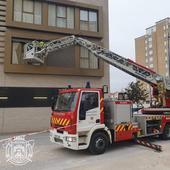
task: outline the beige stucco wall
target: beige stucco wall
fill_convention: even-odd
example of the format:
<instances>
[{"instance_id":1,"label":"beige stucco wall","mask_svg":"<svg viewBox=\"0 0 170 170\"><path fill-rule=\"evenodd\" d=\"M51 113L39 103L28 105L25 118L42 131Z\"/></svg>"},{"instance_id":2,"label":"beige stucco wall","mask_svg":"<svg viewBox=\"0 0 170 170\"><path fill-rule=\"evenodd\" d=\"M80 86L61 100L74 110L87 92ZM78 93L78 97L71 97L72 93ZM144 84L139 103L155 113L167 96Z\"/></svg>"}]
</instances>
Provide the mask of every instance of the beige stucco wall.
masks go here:
<instances>
[{"instance_id":1,"label":"beige stucco wall","mask_svg":"<svg viewBox=\"0 0 170 170\"><path fill-rule=\"evenodd\" d=\"M19 74L4 74L4 67L3 63L0 63L0 86L10 86L15 87L13 86L22 87L64 87L68 85L72 85L74 87L84 87L86 82L90 80L92 87L100 87L105 84L110 85L109 76L109 66L105 63L104 72L104 77L101 78L97 77L90 77L68 76L46 75ZM0 108L0 133L26 132L33 131L37 131L46 129L49 127L50 109L51 108ZM108 12L108 0L71 0L74 1L92 4L96 5L103 6L103 21L104 37L103 42L105 47L109 47Z\"/></svg>"}]
</instances>

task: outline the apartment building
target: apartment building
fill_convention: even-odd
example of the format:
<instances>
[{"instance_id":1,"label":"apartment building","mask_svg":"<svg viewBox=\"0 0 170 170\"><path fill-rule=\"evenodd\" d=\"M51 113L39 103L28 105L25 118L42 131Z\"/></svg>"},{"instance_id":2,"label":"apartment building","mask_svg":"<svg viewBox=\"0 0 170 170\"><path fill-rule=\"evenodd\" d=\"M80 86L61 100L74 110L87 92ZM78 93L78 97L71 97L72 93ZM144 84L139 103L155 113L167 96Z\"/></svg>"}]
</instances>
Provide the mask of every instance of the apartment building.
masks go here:
<instances>
[{"instance_id":1,"label":"apartment building","mask_svg":"<svg viewBox=\"0 0 170 170\"><path fill-rule=\"evenodd\" d=\"M101 60L99 60L85 49L78 46L68 48L61 51L55 52L47 59L44 65L37 66L26 63L23 58L25 44L33 40L48 41L70 35L76 35L86 38L107 48L109 47L108 22L108 0L0 0L0 133L22 132L48 129L50 120L50 104L52 95L57 97L58 89L65 88L69 85L73 87L84 87L86 82L90 81L92 87L101 87L104 85L109 85L109 66Z\"/></svg>"},{"instance_id":2,"label":"apartment building","mask_svg":"<svg viewBox=\"0 0 170 170\"><path fill-rule=\"evenodd\" d=\"M150 27L146 29L146 34L142 36L135 39L135 47L136 57L136 61L141 64L152 70L153 70L159 74L164 76L169 77L170 73L170 69L169 65L170 65L169 51L169 47L170 29L170 19L168 18L166 18L162 20L155 23L155 25ZM148 90L150 89L148 85L147 86Z\"/></svg>"},{"instance_id":3,"label":"apartment building","mask_svg":"<svg viewBox=\"0 0 170 170\"><path fill-rule=\"evenodd\" d=\"M153 26L146 29L146 34L142 36L135 39L135 44L136 50L135 48L136 54L136 61L155 71L160 74L168 77L169 75L169 58L168 54L169 42L169 31L170 33L169 25L170 19L168 18L167 18L160 21L156 22L157 23Z\"/></svg>"}]
</instances>

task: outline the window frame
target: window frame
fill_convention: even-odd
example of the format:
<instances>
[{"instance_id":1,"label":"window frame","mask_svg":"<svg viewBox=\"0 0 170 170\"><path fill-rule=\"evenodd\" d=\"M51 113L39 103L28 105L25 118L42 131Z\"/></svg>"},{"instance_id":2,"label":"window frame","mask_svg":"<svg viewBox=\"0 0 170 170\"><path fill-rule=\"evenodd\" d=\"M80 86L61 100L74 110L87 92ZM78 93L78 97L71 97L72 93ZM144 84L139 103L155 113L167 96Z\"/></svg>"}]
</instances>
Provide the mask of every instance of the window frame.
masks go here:
<instances>
[{"instance_id":1,"label":"window frame","mask_svg":"<svg viewBox=\"0 0 170 170\"><path fill-rule=\"evenodd\" d=\"M67 6L62 6L56 5L55 9L56 9L55 13L56 11L56 27L63 28L68 28L67 25ZM65 9L65 17L59 16L58 15L58 8L60 7L64 7ZM65 27L58 26L58 19L62 19L63 20L64 18L65 22ZM74 28L73 27L73 29L74 29Z\"/></svg>"},{"instance_id":2,"label":"window frame","mask_svg":"<svg viewBox=\"0 0 170 170\"><path fill-rule=\"evenodd\" d=\"M78 112L79 120L82 120L80 121L85 120L86 120L86 114L87 116L86 112L93 109L98 108L100 108L100 93L97 91L82 91L81 94L81 98L80 96L81 100L79 102L79 107ZM86 110L84 115L82 115L80 114L81 110L82 97L84 93L96 93L97 95L98 103L97 101L98 105L99 106L92 108L91 108L88 110Z\"/></svg>"},{"instance_id":3,"label":"window frame","mask_svg":"<svg viewBox=\"0 0 170 170\"><path fill-rule=\"evenodd\" d=\"M13 57L14 53L13 55L14 49L14 43L22 44L21 45L21 49L23 54L24 50L22 47L23 47L23 42L22 42L17 39L13 38L11 44L12 44L11 49L12 47L11 52L11 64L23 64L19 62L24 62L24 60L23 59L19 59L21 60L17 62L19 63L13 63L14 59L14 55ZM22 54L21 55L22 57ZM18 58L18 57L17 56L17 58Z\"/></svg>"},{"instance_id":4,"label":"window frame","mask_svg":"<svg viewBox=\"0 0 170 170\"><path fill-rule=\"evenodd\" d=\"M99 32L99 16L98 11L89 9L86 9L80 8L80 20L79 18L80 22L80 30L83 31L95 32ZM90 21L91 23L90 18L90 12L95 12L97 17L97 22L96 20L97 24L97 30L95 31L91 31L90 28ZM88 14L87 18L88 20L87 21L83 20L81 20L81 11L87 11L87 16ZM88 24L88 30L85 30L81 29L81 22L87 22Z\"/></svg>"},{"instance_id":5,"label":"window frame","mask_svg":"<svg viewBox=\"0 0 170 170\"><path fill-rule=\"evenodd\" d=\"M22 3L21 6L21 21L15 21L14 16L15 15L14 12L15 14L14 7L14 1L16 0L13 1L12 10L12 16L13 22L23 23L28 24L38 25L42 25L43 23L43 3L41 1L37 1L38 2L42 3L41 4L41 20L40 24L35 23L35 3L36 1L34 0L32 0L33 4L33 12L30 12L24 11L24 4L25 0L22 0L21 3ZM23 15L26 14L32 14L33 16L33 22L27 22L23 21Z\"/></svg>"},{"instance_id":6,"label":"window frame","mask_svg":"<svg viewBox=\"0 0 170 170\"><path fill-rule=\"evenodd\" d=\"M48 4L48 25L50 27L55 27L61 29L68 29L72 30L75 29L75 7L62 5L58 4L53 4L55 8L55 25L49 25L50 24L49 21L49 5L50 5L52 4ZM71 8L73 9L74 18L73 16L73 28L69 28L68 25L68 9ZM65 16L58 16L58 8L60 7L64 7L65 9ZM64 19L66 24L65 27L58 26L58 19Z\"/></svg>"},{"instance_id":7,"label":"window frame","mask_svg":"<svg viewBox=\"0 0 170 170\"><path fill-rule=\"evenodd\" d=\"M81 54L81 49L84 47L80 47L80 64L79 64L81 69L85 69L98 70L100 66L99 65L99 60L96 56L97 60L97 68L91 68L90 63L90 59L92 56L91 57L91 52L90 51L86 51L88 52L88 57L82 57ZM81 60L87 60L88 62L88 68L82 67L81 66ZM85 50L87 50L86 48ZM95 57L95 56L94 55L94 57Z\"/></svg>"}]
</instances>

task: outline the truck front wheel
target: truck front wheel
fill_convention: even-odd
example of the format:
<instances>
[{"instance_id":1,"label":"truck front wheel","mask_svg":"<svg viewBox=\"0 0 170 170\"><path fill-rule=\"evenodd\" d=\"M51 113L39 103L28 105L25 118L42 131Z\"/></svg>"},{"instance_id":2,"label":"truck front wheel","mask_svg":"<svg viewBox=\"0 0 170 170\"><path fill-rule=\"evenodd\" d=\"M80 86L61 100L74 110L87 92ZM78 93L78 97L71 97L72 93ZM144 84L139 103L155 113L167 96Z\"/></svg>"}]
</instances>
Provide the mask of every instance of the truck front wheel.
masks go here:
<instances>
[{"instance_id":1,"label":"truck front wheel","mask_svg":"<svg viewBox=\"0 0 170 170\"><path fill-rule=\"evenodd\" d=\"M170 139L170 124L167 124L164 129L164 131L162 135L162 139L166 140Z\"/></svg>"},{"instance_id":2,"label":"truck front wheel","mask_svg":"<svg viewBox=\"0 0 170 170\"><path fill-rule=\"evenodd\" d=\"M91 139L90 144L88 149L90 153L98 155L96 154L103 154L108 146L108 139L107 135L101 132L100 132L93 134Z\"/></svg>"}]
</instances>

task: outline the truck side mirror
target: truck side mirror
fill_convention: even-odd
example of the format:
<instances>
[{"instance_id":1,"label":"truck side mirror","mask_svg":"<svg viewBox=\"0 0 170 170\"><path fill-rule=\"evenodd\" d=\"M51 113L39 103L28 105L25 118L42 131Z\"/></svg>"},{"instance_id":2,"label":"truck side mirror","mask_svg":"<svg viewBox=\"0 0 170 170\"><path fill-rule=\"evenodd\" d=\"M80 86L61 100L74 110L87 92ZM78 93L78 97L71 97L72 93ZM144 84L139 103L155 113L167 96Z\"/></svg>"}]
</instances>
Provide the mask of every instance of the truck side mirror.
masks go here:
<instances>
[{"instance_id":1,"label":"truck side mirror","mask_svg":"<svg viewBox=\"0 0 170 170\"><path fill-rule=\"evenodd\" d=\"M51 108L52 111L54 111L55 105L55 103L52 103Z\"/></svg>"},{"instance_id":2,"label":"truck side mirror","mask_svg":"<svg viewBox=\"0 0 170 170\"><path fill-rule=\"evenodd\" d=\"M108 90L108 85L103 85L103 93L106 94L108 93L109 89Z\"/></svg>"},{"instance_id":3,"label":"truck side mirror","mask_svg":"<svg viewBox=\"0 0 170 170\"><path fill-rule=\"evenodd\" d=\"M57 97L53 96L51 98L51 110L54 111L56 102L57 101Z\"/></svg>"}]
</instances>

